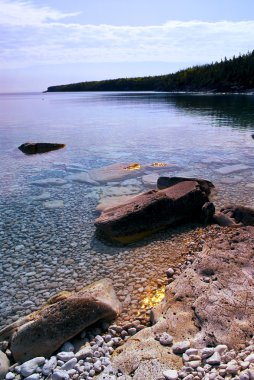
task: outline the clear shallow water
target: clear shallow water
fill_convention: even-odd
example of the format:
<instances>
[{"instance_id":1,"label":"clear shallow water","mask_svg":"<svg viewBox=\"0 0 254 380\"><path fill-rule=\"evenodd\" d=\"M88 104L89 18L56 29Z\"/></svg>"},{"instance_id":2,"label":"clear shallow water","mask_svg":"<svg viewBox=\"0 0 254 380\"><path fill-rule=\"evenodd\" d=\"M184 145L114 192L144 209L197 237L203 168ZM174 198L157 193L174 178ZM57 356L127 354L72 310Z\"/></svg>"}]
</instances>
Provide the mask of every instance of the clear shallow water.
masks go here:
<instances>
[{"instance_id":1,"label":"clear shallow water","mask_svg":"<svg viewBox=\"0 0 254 380\"><path fill-rule=\"evenodd\" d=\"M136 286L143 287L147 273L147 281L157 275L154 263L158 258L156 241L142 249L142 243L137 247L119 248L106 247L95 239L93 223L97 214L96 207L98 200L106 194L120 194L116 189L121 183L110 183L98 187L72 181L69 175L119 162L148 164L154 162L164 162L177 165L174 169L164 169L162 174L203 177L213 181L218 191L215 204L240 203L254 207L254 140L250 137L254 130L254 96L240 95L198 95L154 93L58 93L40 94L0 94L0 302L0 326L16 319L41 305L43 301L56 292L67 289L72 290L106 276L112 277L117 282L120 299L124 300L132 290L137 278L142 282ZM41 155L26 156L16 148L26 141L67 143L67 148ZM145 187L137 170L137 179L130 185L124 185L127 193L142 191ZM59 178L67 182L60 186L48 185L44 187L36 185L35 180ZM164 246L163 264L157 274L161 276L169 263L168 245ZM45 199L62 201L61 207L52 210L45 207ZM47 198L38 201L32 198L42 194ZM138 267L136 260L140 260L140 271L134 272ZM138 305L134 295L133 306ZM160 251L164 238L160 238Z\"/></svg>"},{"instance_id":2,"label":"clear shallow water","mask_svg":"<svg viewBox=\"0 0 254 380\"><path fill-rule=\"evenodd\" d=\"M43 94L36 93L32 94L11 94L0 95L1 112L0 135L0 159L2 163L0 173L2 195L11 200L11 194L19 189L19 193L32 191L28 185L33 176L41 178L53 175L63 177L64 173L54 172L56 162L67 165L77 163L87 170L117 162L138 162L143 164L158 161L177 164L179 169L171 174L181 175L185 174L205 177L214 181L219 191L219 198L229 194L227 198L239 199L252 205L253 201L251 187L245 187L254 181L254 140L250 137L254 130L254 95L197 95L154 93L55 93ZM22 143L28 141L62 142L67 144L67 149L38 156L26 156L16 149ZM250 167L245 170L236 171L220 170L223 166L241 164ZM223 185L223 181L231 184ZM242 194L238 194L241 188Z\"/></svg>"}]
</instances>

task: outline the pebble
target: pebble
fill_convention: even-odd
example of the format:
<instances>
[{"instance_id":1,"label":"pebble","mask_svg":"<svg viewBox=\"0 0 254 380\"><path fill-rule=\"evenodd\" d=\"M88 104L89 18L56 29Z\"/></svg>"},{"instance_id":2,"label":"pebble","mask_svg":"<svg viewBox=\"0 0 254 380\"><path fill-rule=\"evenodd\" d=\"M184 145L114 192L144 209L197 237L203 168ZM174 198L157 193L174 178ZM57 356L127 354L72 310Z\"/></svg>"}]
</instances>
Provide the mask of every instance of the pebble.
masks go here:
<instances>
[{"instance_id":1,"label":"pebble","mask_svg":"<svg viewBox=\"0 0 254 380\"><path fill-rule=\"evenodd\" d=\"M61 347L61 351L64 352L72 352L74 351L74 347L72 343L68 342L67 342Z\"/></svg>"},{"instance_id":2,"label":"pebble","mask_svg":"<svg viewBox=\"0 0 254 380\"><path fill-rule=\"evenodd\" d=\"M218 352L214 352L214 354L206 360L206 363L212 365L219 365L221 361L221 357L219 353Z\"/></svg>"},{"instance_id":3,"label":"pebble","mask_svg":"<svg viewBox=\"0 0 254 380\"><path fill-rule=\"evenodd\" d=\"M8 372L5 377L6 380L13 380L15 378L15 374L12 372Z\"/></svg>"},{"instance_id":4,"label":"pebble","mask_svg":"<svg viewBox=\"0 0 254 380\"><path fill-rule=\"evenodd\" d=\"M172 349L175 354L183 354L186 350L190 348L190 342L186 340L187 341L178 342L173 345Z\"/></svg>"},{"instance_id":5,"label":"pebble","mask_svg":"<svg viewBox=\"0 0 254 380\"><path fill-rule=\"evenodd\" d=\"M163 374L166 380L177 380L178 378L178 372L175 370L167 370L163 372Z\"/></svg>"},{"instance_id":6,"label":"pebble","mask_svg":"<svg viewBox=\"0 0 254 380\"><path fill-rule=\"evenodd\" d=\"M166 274L168 278L171 278L174 274L175 273L174 269L170 267L170 268L167 269Z\"/></svg>"},{"instance_id":7,"label":"pebble","mask_svg":"<svg viewBox=\"0 0 254 380\"><path fill-rule=\"evenodd\" d=\"M53 372L52 376L52 380L69 380L69 374L65 371L61 370L57 370Z\"/></svg>"},{"instance_id":8,"label":"pebble","mask_svg":"<svg viewBox=\"0 0 254 380\"><path fill-rule=\"evenodd\" d=\"M62 370L66 370L67 371L72 370L77 363L77 359L78 358L74 357L73 358L66 362L61 368Z\"/></svg>"},{"instance_id":9,"label":"pebble","mask_svg":"<svg viewBox=\"0 0 254 380\"><path fill-rule=\"evenodd\" d=\"M39 380L40 376L40 374L39 373L35 373L23 379L26 380Z\"/></svg>"},{"instance_id":10,"label":"pebble","mask_svg":"<svg viewBox=\"0 0 254 380\"><path fill-rule=\"evenodd\" d=\"M46 376L47 376L52 373L55 368L57 365L57 361L56 356L53 356L43 365L42 370L42 374Z\"/></svg>"},{"instance_id":11,"label":"pebble","mask_svg":"<svg viewBox=\"0 0 254 380\"><path fill-rule=\"evenodd\" d=\"M249 355L243 360L250 363L253 363L254 361L254 353L253 353Z\"/></svg>"},{"instance_id":12,"label":"pebble","mask_svg":"<svg viewBox=\"0 0 254 380\"><path fill-rule=\"evenodd\" d=\"M75 357L73 356L75 356L73 352L59 352L58 354L57 352L57 357L58 359L64 361L62 362L66 362L73 358Z\"/></svg>"},{"instance_id":13,"label":"pebble","mask_svg":"<svg viewBox=\"0 0 254 380\"><path fill-rule=\"evenodd\" d=\"M160 335L159 340L160 344L164 346L167 346L172 345L173 341L173 337L167 333L165 332L164 332Z\"/></svg>"},{"instance_id":14,"label":"pebble","mask_svg":"<svg viewBox=\"0 0 254 380\"><path fill-rule=\"evenodd\" d=\"M20 367L20 372L23 377L27 377L31 375L36 372L37 368L45 363L45 358L43 357L37 357L23 363Z\"/></svg>"}]
</instances>

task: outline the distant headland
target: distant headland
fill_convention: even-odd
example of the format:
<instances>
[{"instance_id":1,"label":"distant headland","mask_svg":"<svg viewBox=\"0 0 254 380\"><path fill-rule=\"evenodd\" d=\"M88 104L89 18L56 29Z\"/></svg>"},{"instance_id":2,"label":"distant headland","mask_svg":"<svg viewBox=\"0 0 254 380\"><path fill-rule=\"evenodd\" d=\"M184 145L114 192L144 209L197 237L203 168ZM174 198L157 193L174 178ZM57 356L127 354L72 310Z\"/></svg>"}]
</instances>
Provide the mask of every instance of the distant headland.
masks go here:
<instances>
[{"instance_id":1,"label":"distant headland","mask_svg":"<svg viewBox=\"0 0 254 380\"><path fill-rule=\"evenodd\" d=\"M84 82L63 85L49 86L46 92L64 92L87 91L149 91L174 92L183 91L198 92L202 91L213 92L244 92L254 90L254 51L229 59L225 58L219 62L191 67L172 74L155 76L127 78L122 78L107 80Z\"/></svg>"}]
</instances>

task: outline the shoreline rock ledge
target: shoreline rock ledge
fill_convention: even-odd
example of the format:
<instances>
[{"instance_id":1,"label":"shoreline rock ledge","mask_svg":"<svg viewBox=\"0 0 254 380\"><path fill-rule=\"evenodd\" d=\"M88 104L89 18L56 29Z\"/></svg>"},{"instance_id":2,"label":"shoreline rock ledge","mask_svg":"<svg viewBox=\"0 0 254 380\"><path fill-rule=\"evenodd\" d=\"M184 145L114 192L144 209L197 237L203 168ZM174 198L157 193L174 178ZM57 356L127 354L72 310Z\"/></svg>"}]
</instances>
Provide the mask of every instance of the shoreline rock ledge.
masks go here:
<instances>
[{"instance_id":1,"label":"shoreline rock ledge","mask_svg":"<svg viewBox=\"0 0 254 380\"><path fill-rule=\"evenodd\" d=\"M16 362L23 362L36 357L50 357L61 345L81 332L87 327L100 320L112 321L121 311L121 304L116 295L112 285L112 280L106 278L85 287L78 292L63 292L56 295L51 298L46 305L37 311L27 316L22 318L10 325L0 331L0 341L9 340L10 349Z\"/></svg>"},{"instance_id":2,"label":"shoreline rock ledge","mask_svg":"<svg viewBox=\"0 0 254 380\"><path fill-rule=\"evenodd\" d=\"M195 221L200 219L203 205L209 201L209 196L211 192L211 185L204 186L196 179L191 180L182 179L182 181L162 190L153 190L146 192L134 197L125 203L111 208L105 209L95 222L98 235L109 240L127 244L140 239L162 229L180 222L189 220Z\"/></svg>"},{"instance_id":3,"label":"shoreline rock ledge","mask_svg":"<svg viewBox=\"0 0 254 380\"><path fill-rule=\"evenodd\" d=\"M198 379L231 379L250 380L254 378L254 342L253 338L254 324L254 258L253 254L254 244L254 227L248 226L239 228L227 229L227 233L219 233L204 246L203 251L198 253L194 261L171 283L166 288L165 298L152 312L153 326L144 329L131 338L122 346L117 349L112 359L113 370L120 370L127 379L129 375L135 380L146 379L153 380L173 378L167 376L170 370L177 370L179 375L174 379L195 379L194 374L198 372L203 375ZM161 338L168 334L173 338L173 346L164 345Z\"/></svg>"}]
</instances>

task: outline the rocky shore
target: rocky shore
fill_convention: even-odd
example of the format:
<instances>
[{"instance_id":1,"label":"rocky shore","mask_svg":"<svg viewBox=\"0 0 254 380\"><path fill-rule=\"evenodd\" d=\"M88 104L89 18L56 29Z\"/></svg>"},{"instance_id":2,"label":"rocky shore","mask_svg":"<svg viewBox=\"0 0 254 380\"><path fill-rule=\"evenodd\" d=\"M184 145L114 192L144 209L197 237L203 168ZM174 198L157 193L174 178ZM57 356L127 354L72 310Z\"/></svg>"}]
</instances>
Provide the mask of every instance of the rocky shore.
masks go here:
<instances>
[{"instance_id":1,"label":"rocky shore","mask_svg":"<svg viewBox=\"0 0 254 380\"><path fill-rule=\"evenodd\" d=\"M65 210L64 218L69 215L72 222L59 229L63 215L61 207L55 207L52 219L52 207L45 207L43 213L45 220L45 230L41 232L41 222L37 224L36 215L32 215L33 201L29 205L31 231L26 239L27 225L22 214L17 213L14 224L17 235L13 233L12 215L6 214L7 238L2 249L5 259L2 263L5 279L2 290L3 302L1 306L2 326L13 324L0 332L0 378L8 380L35 380L51 378L55 380L83 379L114 380L119 378L123 380L225 379L254 380L253 301L253 270L254 228L242 226L253 223L252 210L243 208L238 209L224 208L219 216L227 220L229 227L221 227L217 225L205 226L196 221L155 234L157 238L150 237L126 247L121 246L105 245L93 237L95 230L93 223L96 202L88 196L85 202L91 202L90 215L82 202L86 194L83 186L75 196L80 198L80 209L72 216L72 201ZM84 286L108 277L115 290L115 295L121 303L121 311L107 314L99 312L100 316L82 327L83 319L77 313L65 312L69 301L76 299L80 303ZM52 334L44 335L50 320L47 310L53 310L58 319ZM72 291L72 295L65 293L53 298L46 306L40 306L58 291ZM76 322L72 325L71 320L58 317L62 312L69 316L76 315ZM200 191L200 186L190 181L190 191ZM66 194L70 190L68 182L54 185L66 187ZM22 353L14 351L18 340ZM112 325L108 320L107 315L116 318ZM27 330L32 341L27 346ZM198 208L209 200L205 196ZM68 235L69 247L63 245ZM52 224L47 225L49 212ZM54 347L53 339L60 338ZM128 179L133 187L135 179ZM93 315L95 307L89 307ZM31 334L33 324L36 332ZM10 274L13 281L7 281ZM63 334L71 329L72 333ZM89 267L85 264L89 258ZM18 283L13 287L14 279ZM82 215L82 229L80 224Z\"/></svg>"}]
</instances>

